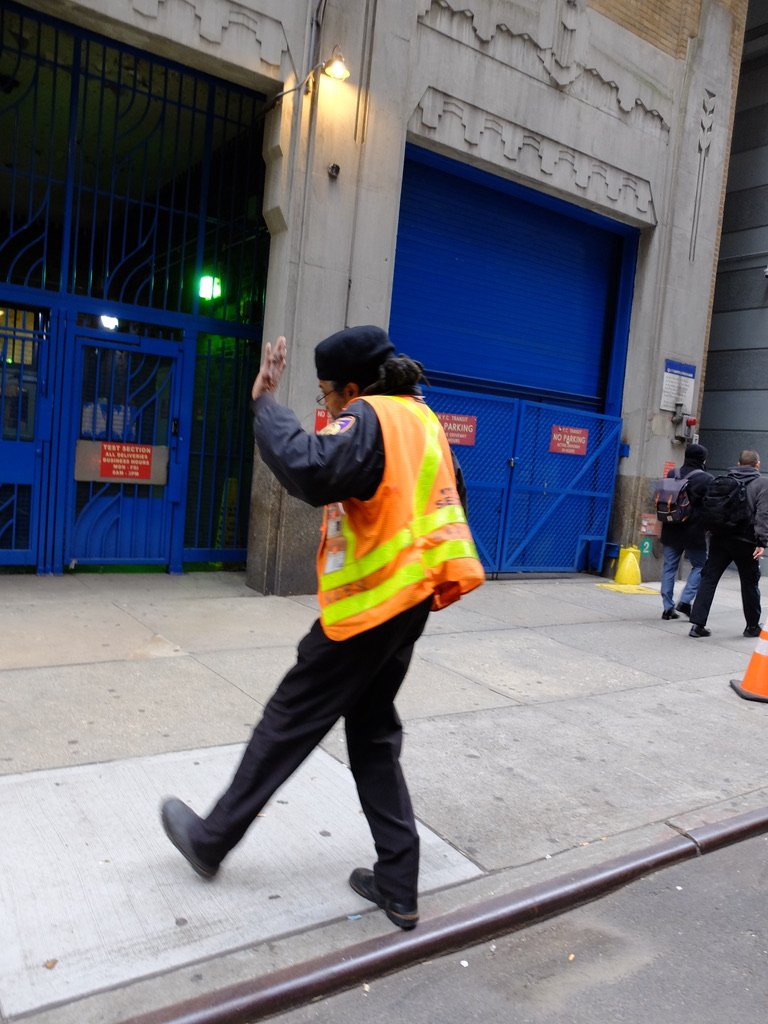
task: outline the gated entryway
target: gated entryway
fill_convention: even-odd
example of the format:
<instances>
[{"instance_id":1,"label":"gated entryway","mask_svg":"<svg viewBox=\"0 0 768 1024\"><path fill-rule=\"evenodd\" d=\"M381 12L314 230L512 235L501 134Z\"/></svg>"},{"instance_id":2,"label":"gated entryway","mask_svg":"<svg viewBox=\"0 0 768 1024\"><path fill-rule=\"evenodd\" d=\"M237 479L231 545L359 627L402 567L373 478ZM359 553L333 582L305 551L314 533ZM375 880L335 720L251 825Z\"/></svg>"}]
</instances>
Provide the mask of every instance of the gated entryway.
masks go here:
<instances>
[{"instance_id":1,"label":"gated entryway","mask_svg":"<svg viewBox=\"0 0 768 1024\"><path fill-rule=\"evenodd\" d=\"M431 385L427 400L445 419L449 434L467 479L471 522L487 572L601 570L605 549L619 453L621 404L638 231L423 149L408 146L404 171L390 325L394 345L423 362Z\"/></svg>"},{"instance_id":2,"label":"gated entryway","mask_svg":"<svg viewBox=\"0 0 768 1024\"><path fill-rule=\"evenodd\" d=\"M439 416L459 459L469 495L469 520L484 567L490 573L601 570L612 503L622 420L571 408L500 397L483 396L457 390L429 388L426 401Z\"/></svg>"},{"instance_id":3,"label":"gated entryway","mask_svg":"<svg viewBox=\"0 0 768 1024\"><path fill-rule=\"evenodd\" d=\"M72 562L167 562L166 545L179 504L179 425L181 420L180 385L183 367L183 346L144 338L139 345L129 336L108 341L78 332L74 340L74 401L70 407L70 422L64 425L68 440L58 448L65 468L72 464L71 453L74 446L74 479L67 474L67 488L64 560Z\"/></svg>"},{"instance_id":4,"label":"gated entryway","mask_svg":"<svg viewBox=\"0 0 768 1024\"><path fill-rule=\"evenodd\" d=\"M178 572L188 563L245 559L253 444L246 396L257 362L267 263L267 232L262 220L261 96L5 2L0 9L0 135L5 145L0 183L0 565L23 565L54 573L75 565L159 565Z\"/></svg>"}]
</instances>

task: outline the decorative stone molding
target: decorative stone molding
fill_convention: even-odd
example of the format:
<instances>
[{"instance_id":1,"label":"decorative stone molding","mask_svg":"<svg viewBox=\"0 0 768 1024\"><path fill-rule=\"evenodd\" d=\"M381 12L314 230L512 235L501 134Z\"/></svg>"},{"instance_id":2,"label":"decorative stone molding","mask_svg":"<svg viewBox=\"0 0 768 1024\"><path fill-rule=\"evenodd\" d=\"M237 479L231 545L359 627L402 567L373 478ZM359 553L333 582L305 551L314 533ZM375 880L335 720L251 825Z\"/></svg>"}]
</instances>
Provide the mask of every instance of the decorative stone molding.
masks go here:
<instances>
[{"instance_id":1,"label":"decorative stone molding","mask_svg":"<svg viewBox=\"0 0 768 1024\"><path fill-rule=\"evenodd\" d=\"M541 48L539 57L556 85L562 87L570 84L582 73L584 66L582 51L586 46L586 33L585 0L556 0L548 5L552 25L547 32L549 45ZM541 5L546 9L547 5Z\"/></svg>"},{"instance_id":2,"label":"decorative stone molding","mask_svg":"<svg viewBox=\"0 0 768 1024\"><path fill-rule=\"evenodd\" d=\"M513 123L463 101L428 88L411 117L407 128L412 135L428 139L463 152L512 172L516 178L546 190L577 199L581 205L600 210L611 216L642 225L656 225L656 217L650 182L534 131Z\"/></svg>"},{"instance_id":3,"label":"decorative stone molding","mask_svg":"<svg viewBox=\"0 0 768 1024\"><path fill-rule=\"evenodd\" d=\"M229 0L178 0L193 8L198 22L200 39L212 44L222 44L226 29L235 28L249 32L258 44L262 62L277 67L281 64L282 56L288 48L282 23L278 19ZM146 18L160 19L161 9L169 0L131 0L133 11Z\"/></svg>"},{"instance_id":4,"label":"decorative stone molding","mask_svg":"<svg viewBox=\"0 0 768 1024\"><path fill-rule=\"evenodd\" d=\"M716 94L705 88L702 109L698 145L698 161L697 178L689 250L689 260L692 264L695 260L696 246L703 192L704 177L708 155L710 149L715 107Z\"/></svg>"},{"instance_id":5,"label":"decorative stone molding","mask_svg":"<svg viewBox=\"0 0 768 1024\"><path fill-rule=\"evenodd\" d=\"M668 132L668 123L659 108L665 106L665 98L649 84L646 77L629 67L622 67L606 52L596 47L591 31L586 0L443 0L418 0L418 16L420 23L447 34L456 41L504 61L506 51L514 44L523 43L541 70L543 79L560 89L569 89L574 95L594 103L597 92L582 80L594 75L608 89L614 105L627 115L641 110L645 120L659 132Z\"/></svg>"}]
</instances>

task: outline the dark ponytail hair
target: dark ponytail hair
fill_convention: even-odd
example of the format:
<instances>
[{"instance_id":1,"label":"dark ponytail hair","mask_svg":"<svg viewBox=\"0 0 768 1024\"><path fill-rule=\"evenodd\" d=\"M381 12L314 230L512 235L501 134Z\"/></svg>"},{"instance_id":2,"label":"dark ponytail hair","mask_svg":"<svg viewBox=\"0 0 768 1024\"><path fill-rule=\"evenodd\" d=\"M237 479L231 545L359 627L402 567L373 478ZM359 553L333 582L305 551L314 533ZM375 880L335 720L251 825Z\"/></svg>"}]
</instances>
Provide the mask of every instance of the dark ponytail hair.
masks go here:
<instances>
[{"instance_id":1,"label":"dark ponytail hair","mask_svg":"<svg viewBox=\"0 0 768 1024\"><path fill-rule=\"evenodd\" d=\"M390 356L378 369L378 379L361 391L363 395L401 395L420 396L419 382L427 380L424 376L422 364L401 353L399 356Z\"/></svg>"}]
</instances>

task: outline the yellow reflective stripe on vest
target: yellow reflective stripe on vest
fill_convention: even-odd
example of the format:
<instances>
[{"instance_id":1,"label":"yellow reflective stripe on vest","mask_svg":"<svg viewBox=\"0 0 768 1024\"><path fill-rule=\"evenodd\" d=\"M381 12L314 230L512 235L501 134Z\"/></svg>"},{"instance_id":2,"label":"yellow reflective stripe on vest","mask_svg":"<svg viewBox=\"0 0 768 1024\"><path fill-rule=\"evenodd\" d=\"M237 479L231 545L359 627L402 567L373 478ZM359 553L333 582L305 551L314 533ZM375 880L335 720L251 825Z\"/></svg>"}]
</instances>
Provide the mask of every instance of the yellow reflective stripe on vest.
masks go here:
<instances>
[{"instance_id":1,"label":"yellow reflective stripe on vest","mask_svg":"<svg viewBox=\"0 0 768 1024\"><path fill-rule=\"evenodd\" d=\"M410 545L414 538L426 536L442 526L458 522L465 523L463 511L459 506L446 506L414 521L413 529L403 528L393 537L359 559L338 570L323 574L319 582L321 592L325 592L364 578L387 565L402 551Z\"/></svg>"},{"instance_id":2,"label":"yellow reflective stripe on vest","mask_svg":"<svg viewBox=\"0 0 768 1024\"><path fill-rule=\"evenodd\" d=\"M477 552L474 543L468 540L457 539L444 542L426 551L423 556L424 560L429 566L433 567L451 559L466 557L477 559Z\"/></svg>"},{"instance_id":3,"label":"yellow reflective stripe on vest","mask_svg":"<svg viewBox=\"0 0 768 1024\"><path fill-rule=\"evenodd\" d=\"M421 563L409 563L377 587L362 592L329 604L322 611L322 619L327 625L331 625L377 606L407 587L417 583L425 578L425 569Z\"/></svg>"},{"instance_id":4,"label":"yellow reflective stripe on vest","mask_svg":"<svg viewBox=\"0 0 768 1024\"><path fill-rule=\"evenodd\" d=\"M341 527L342 533L346 541L347 549L346 559L350 564L354 564L356 555L357 537L350 525L347 515L343 513L341 523Z\"/></svg>"},{"instance_id":5,"label":"yellow reflective stripe on vest","mask_svg":"<svg viewBox=\"0 0 768 1024\"><path fill-rule=\"evenodd\" d=\"M414 495L414 517L422 516L427 506L442 459L442 452L438 441L440 425L438 418L428 407L420 405L412 399L404 398L400 396L391 396L412 414L418 417L425 427L425 449L421 465L417 476Z\"/></svg>"},{"instance_id":6,"label":"yellow reflective stripe on vest","mask_svg":"<svg viewBox=\"0 0 768 1024\"><path fill-rule=\"evenodd\" d=\"M420 516L412 522L413 537L420 537L425 536L442 526L459 522L463 525L466 521L462 507L455 505L451 506L444 506L426 515Z\"/></svg>"},{"instance_id":7,"label":"yellow reflective stripe on vest","mask_svg":"<svg viewBox=\"0 0 768 1024\"><path fill-rule=\"evenodd\" d=\"M321 591L327 591L363 578L367 576L388 564L403 550L409 546L413 538L412 532L407 528L403 528L393 537L357 560L352 561L341 569L328 573L324 573L319 582Z\"/></svg>"}]
</instances>

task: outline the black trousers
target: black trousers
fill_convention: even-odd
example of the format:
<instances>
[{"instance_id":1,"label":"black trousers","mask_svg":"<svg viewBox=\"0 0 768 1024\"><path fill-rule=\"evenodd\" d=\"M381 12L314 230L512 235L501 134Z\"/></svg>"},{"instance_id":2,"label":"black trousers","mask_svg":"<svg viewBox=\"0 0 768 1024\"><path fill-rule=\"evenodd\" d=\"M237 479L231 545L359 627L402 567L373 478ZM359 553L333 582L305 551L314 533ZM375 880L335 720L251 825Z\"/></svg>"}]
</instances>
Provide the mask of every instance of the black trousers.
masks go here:
<instances>
[{"instance_id":1,"label":"black trousers","mask_svg":"<svg viewBox=\"0 0 768 1024\"><path fill-rule=\"evenodd\" d=\"M431 605L431 598L382 624L342 642L327 639L318 620L298 645L297 660L265 707L261 721L257 724L229 787L191 837L198 854L210 863L219 863L240 840L266 802L308 756L339 718L344 716L349 761L361 803L372 833L377 854L374 870L380 891L394 899L413 901L417 894L419 843L410 797L399 763L403 730L393 702L411 661L414 645L424 630Z\"/></svg>"},{"instance_id":2,"label":"black trousers","mask_svg":"<svg viewBox=\"0 0 768 1024\"><path fill-rule=\"evenodd\" d=\"M761 613L761 601L759 588L760 574L760 561L753 558L753 552L757 543L734 538L727 535L713 533L710 537L707 559L703 568L699 587L691 610L690 619L692 623L704 626L707 621L717 585L725 571L732 562L736 565L740 579L743 611L747 626L756 626L760 623Z\"/></svg>"}]
</instances>

